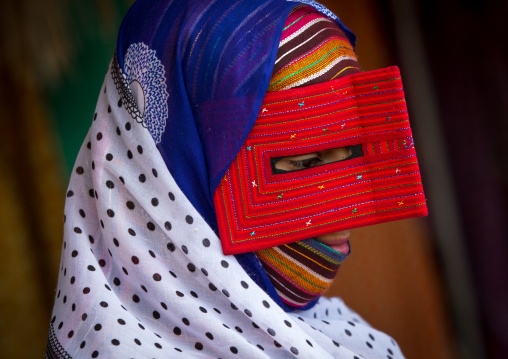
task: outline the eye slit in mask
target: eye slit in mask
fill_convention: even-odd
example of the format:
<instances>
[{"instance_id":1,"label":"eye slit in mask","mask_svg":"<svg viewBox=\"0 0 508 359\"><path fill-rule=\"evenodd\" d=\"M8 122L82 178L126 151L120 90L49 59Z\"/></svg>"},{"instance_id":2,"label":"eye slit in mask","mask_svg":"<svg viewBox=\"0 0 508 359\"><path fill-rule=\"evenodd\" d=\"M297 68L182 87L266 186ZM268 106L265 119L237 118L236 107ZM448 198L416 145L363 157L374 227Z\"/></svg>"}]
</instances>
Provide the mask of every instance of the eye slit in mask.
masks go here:
<instances>
[{"instance_id":1,"label":"eye slit in mask","mask_svg":"<svg viewBox=\"0 0 508 359\"><path fill-rule=\"evenodd\" d=\"M280 174L303 170L332 163L348 160L363 156L362 144L349 146L330 149L316 152L280 157L274 157L270 158L271 165L273 174Z\"/></svg>"}]
</instances>

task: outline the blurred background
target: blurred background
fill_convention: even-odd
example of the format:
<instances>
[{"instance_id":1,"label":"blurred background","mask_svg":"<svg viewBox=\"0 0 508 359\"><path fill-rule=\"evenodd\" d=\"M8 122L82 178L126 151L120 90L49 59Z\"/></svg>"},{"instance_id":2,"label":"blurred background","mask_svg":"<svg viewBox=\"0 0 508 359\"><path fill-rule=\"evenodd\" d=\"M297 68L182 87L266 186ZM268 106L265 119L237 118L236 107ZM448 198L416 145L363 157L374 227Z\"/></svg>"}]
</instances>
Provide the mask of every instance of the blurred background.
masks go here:
<instances>
[{"instance_id":1,"label":"blurred background","mask_svg":"<svg viewBox=\"0 0 508 359\"><path fill-rule=\"evenodd\" d=\"M401 69L429 210L429 217L395 222L354 230L351 241L353 254L343 266L338 279L327 295L339 295L375 327L394 336L407 358L450 358L455 359L508 358L508 172L508 56L507 27L508 2L492 0L321 0L358 35L357 54L364 71L395 65ZM90 124L99 90L115 48L116 34L122 18L133 1L128 0L49 0L42 2L30 0L0 0L0 356L23 359L43 356L56 283L62 239L63 211L67 183L76 155Z\"/></svg>"}]
</instances>

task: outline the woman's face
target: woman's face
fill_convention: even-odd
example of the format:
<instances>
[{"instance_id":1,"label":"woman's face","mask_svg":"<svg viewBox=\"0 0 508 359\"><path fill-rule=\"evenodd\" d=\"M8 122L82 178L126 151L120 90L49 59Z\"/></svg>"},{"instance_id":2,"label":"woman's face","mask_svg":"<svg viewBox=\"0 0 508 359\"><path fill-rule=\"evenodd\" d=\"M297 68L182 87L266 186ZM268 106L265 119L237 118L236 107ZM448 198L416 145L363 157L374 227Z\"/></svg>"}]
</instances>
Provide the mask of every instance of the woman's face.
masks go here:
<instances>
[{"instance_id":1,"label":"woman's face","mask_svg":"<svg viewBox=\"0 0 508 359\"><path fill-rule=\"evenodd\" d=\"M348 158L352 155L351 149L347 147L342 147L316 152L284 157L275 164L275 168L281 170L289 172L310 168L344 160ZM318 241L341 253L347 254L350 250L349 243L350 230L344 230L314 237Z\"/></svg>"}]
</instances>

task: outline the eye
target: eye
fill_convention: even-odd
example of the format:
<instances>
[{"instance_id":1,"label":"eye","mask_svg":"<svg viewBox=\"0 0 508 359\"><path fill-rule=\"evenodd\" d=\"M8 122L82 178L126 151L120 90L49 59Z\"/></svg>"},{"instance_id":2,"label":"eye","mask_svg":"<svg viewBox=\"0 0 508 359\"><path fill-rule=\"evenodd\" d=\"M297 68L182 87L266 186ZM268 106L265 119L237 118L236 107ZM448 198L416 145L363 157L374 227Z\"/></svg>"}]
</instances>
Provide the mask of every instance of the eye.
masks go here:
<instances>
[{"instance_id":1,"label":"eye","mask_svg":"<svg viewBox=\"0 0 508 359\"><path fill-rule=\"evenodd\" d=\"M286 160L290 166L293 166L295 170L300 169L308 168L320 165L323 161L318 157L314 157L308 159L296 161L295 160L287 159Z\"/></svg>"},{"instance_id":2,"label":"eye","mask_svg":"<svg viewBox=\"0 0 508 359\"><path fill-rule=\"evenodd\" d=\"M274 157L270 159L273 174L280 174L295 171L303 170L332 163L351 159L363 156L362 145L355 145L344 147L334 148L321 151L304 154L280 157Z\"/></svg>"}]
</instances>

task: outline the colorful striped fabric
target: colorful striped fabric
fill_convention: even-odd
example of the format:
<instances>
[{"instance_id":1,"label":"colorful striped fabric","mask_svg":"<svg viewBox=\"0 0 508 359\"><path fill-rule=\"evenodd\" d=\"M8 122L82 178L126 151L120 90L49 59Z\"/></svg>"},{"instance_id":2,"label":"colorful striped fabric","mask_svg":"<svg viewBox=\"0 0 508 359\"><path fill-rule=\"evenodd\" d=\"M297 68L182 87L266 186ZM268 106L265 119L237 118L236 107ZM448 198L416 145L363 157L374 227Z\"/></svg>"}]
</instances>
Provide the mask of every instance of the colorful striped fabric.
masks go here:
<instances>
[{"instance_id":1,"label":"colorful striped fabric","mask_svg":"<svg viewBox=\"0 0 508 359\"><path fill-rule=\"evenodd\" d=\"M399 70L395 67L361 73L305 88L274 92L266 95L255 125L220 185L214 197L222 244L225 253L239 253L264 249L337 231L401 219L426 215L427 211L416 155L413 145ZM354 145L362 144L363 156L339 162L283 174L272 174L270 158L295 155ZM386 147L385 152L379 152L380 143L392 142L398 146Z\"/></svg>"},{"instance_id":2,"label":"colorful striped fabric","mask_svg":"<svg viewBox=\"0 0 508 359\"><path fill-rule=\"evenodd\" d=\"M256 252L256 253L273 284L280 298L288 305L294 307L303 307L320 296L331 284L337 273L342 262L347 258L348 254L342 254L317 241L311 239L297 242L275 247Z\"/></svg>"},{"instance_id":3,"label":"colorful striped fabric","mask_svg":"<svg viewBox=\"0 0 508 359\"><path fill-rule=\"evenodd\" d=\"M270 92L311 85L328 81L355 73L360 71L353 48L346 35L334 21L324 16L312 7L300 5L293 10L287 18L280 42L276 60L268 90Z\"/></svg>"}]
</instances>

